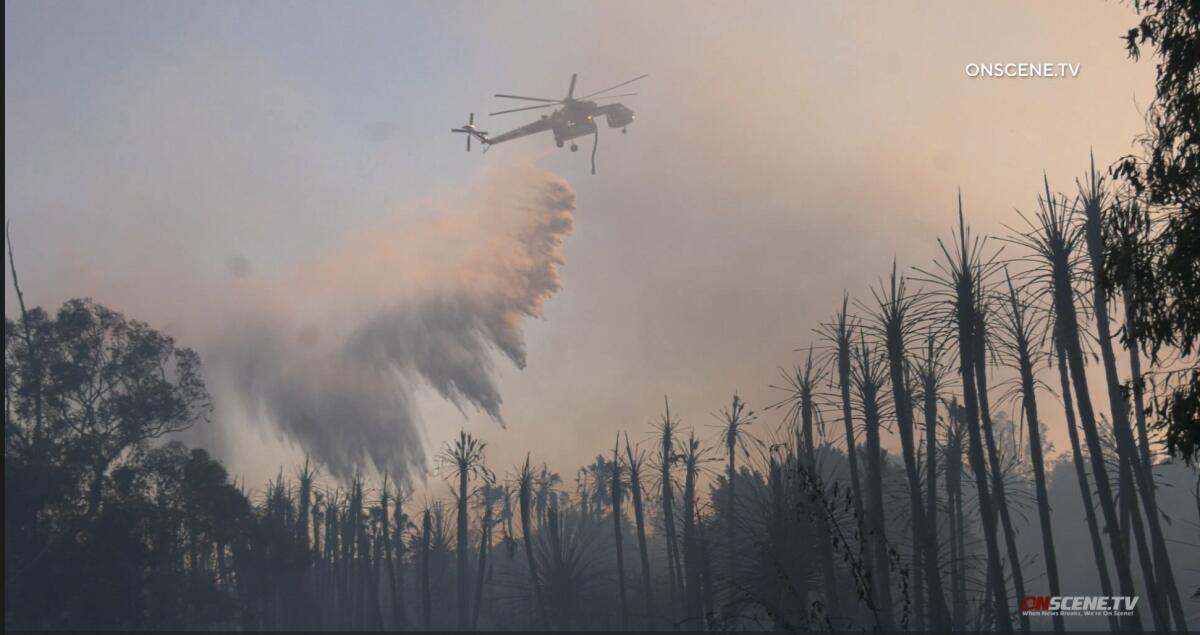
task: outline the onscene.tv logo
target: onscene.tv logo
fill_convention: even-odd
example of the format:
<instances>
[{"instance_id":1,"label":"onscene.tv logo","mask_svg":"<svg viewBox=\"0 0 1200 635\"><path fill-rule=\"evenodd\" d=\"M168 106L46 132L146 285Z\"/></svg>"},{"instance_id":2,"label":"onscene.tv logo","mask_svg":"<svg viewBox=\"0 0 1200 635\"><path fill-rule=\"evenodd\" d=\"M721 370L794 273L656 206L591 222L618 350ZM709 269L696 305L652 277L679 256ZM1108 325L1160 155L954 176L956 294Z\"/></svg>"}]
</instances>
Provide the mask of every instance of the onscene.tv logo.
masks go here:
<instances>
[{"instance_id":1,"label":"onscene.tv logo","mask_svg":"<svg viewBox=\"0 0 1200 635\"><path fill-rule=\"evenodd\" d=\"M1139 596L1023 596L1020 607L1023 614L1029 616L1129 616L1133 614L1139 600Z\"/></svg>"}]
</instances>

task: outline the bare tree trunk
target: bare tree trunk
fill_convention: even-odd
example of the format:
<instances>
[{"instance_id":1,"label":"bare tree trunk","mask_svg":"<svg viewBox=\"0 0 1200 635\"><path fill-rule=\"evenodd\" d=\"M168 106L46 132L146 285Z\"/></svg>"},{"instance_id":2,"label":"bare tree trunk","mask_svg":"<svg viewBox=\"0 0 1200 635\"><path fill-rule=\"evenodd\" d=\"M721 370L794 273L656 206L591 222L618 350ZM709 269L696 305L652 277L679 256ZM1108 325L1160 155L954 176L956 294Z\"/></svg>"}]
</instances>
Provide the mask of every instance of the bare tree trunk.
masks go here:
<instances>
[{"instance_id":1,"label":"bare tree trunk","mask_svg":"<svg viewBox=\"0 0 1200 635\"><path fill-rule=\"evenodd\" d=\"M1072 449L1072 456L1092 545L1102 591L1107 596L1113 596L1113 591L1090 489L1087 480L1083 454L1078 437L1070 383L1063 346L1056 341L1056 354L1060 380L1060 387L1062 394L1069 437ZM1116 632L1120 630L1119 620L1114 616L1109 616L1108 620L1112 631Z\"/></svg>"},{"instance_id":2,"label":"bare tree trunk","mask_svg":"<svg viewBox=\"0 0 1200 635\"><path fill-rule=\"evenodd\" d=\"M491 544L492 526L492 500L485 497L483 517L481 523L481 533L478 566L471 626L472 630L477 630L482 601L487 559Z\"/></svg>"},{"instance_id":3,"label":"bare tree trunk","mask_svg":"<svg viewBox=\"0 0 1200 635\"><path fill-rule=\"evenodd\" d=\"M1105 529L1109 536L1111 550L1116 566L1121 595L1131 596L1135 593L1129 561L1124 555L1123 540L1118 531L1119 520L1108 475L1086 378L1082 350L1079 340L1079 331L1066 264L1062 262L1059 274L1062 284L1056 284L1055 295L1056 318L1059 322L1058 331L1062 337L1078 406L1078 413L1092 463L1092 475L1095 482L1104 519ZM1140 631L1142 626L1136 613L1121 620L1127 629Z\"/></svg>"},{"instance_id":4,"label":"bare tree trunk","mask_svg":"<svg viewBox=\"0 0 1200 635\"><path fill-rule=\"evenodd\" d=\"M685 477L683 509L684 519L683 540L684 544L685 610L686 615L685 628L700 629L704 627L703 613L704 595L702 584L702 559L696 525L697 514L696 510L695 487L697 466L694 459L698 444L693 435L688 441L685 462Z\"/></svg>"},{"instance_id":5,"label":"bare tree trunk","mask_svg":"<svg viewBox=\"0 0 1200 635\"><path fill-rule=\"evenodd\" d=\"M703 596L705 621L709 629L713 629L715 625L715 593L714 580L711 570L711 564L708 546L704 530L703 521L698 515L699 511L697 510L696 528L698 533L699 555L702 564L701 570L704 592Z\"/></svg>"},{"instance_id":6,"label":"bare tree trunk","mask_svg":"<svg viewBox=\"0 0 1200 635\"><path fill-rule=\"evenodd\" d=\"M950 434L946 448L946 487L947 493L951 558L953 610L951 631L960 632L966 628L966 605L964 539L965 530L962 509L962 447L957 430L961 429L958 417L959 413L952 402L949 412L952 421Z\"/></svg>"},{"instance_id":7,"label":"bare tree trunk","mask_svg":"<svg viewBox=\"0 0 1200 635\"><path fill-rule=\"evenodd\" d=\"M933 559L933 566L940 584L941 580L938 558L940 547L937 528L937 410L938 391L933 339L931 335L928 340L928 352L926 374L923 378L923 410L926 433L926 470L926 528L927 540L935 546L933 553L927 553L925 557ZM953 630L951 615L945 615L945 630ZM930 587L931 598L935 591Z\"/></svg>"}]
</instances>

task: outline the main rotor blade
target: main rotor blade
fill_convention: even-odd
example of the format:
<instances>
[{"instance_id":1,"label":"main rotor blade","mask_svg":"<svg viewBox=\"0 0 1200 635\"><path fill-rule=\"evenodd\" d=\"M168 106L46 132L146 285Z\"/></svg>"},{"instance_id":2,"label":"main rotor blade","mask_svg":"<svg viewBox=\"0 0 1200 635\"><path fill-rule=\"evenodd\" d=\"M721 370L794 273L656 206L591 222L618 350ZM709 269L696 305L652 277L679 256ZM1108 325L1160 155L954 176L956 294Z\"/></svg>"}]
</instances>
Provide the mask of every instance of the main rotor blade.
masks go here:
<instances>
[{"instance_id":1,"label":"main rotor blade","mask_svg":"<svg viewBox=\"0 0 1200 635\"><path fill-rule=\"evenodd\" d=\"M494 94L495 97L541 102L550 102L557 103L561 100L554 99L540 98L524 96L504 94Z\"/></svg>"},{"instance_id":2,"label":"main rotor blade","mask_svg":"<svg viewBox=\"0 0 1200 635\"><path fill-rule=\"evenodd\" d=\"M560 102L555 102L553 103L526 107L506 110L489 113L489 116L493 116L503 114L550 107L556 106Z\"/></svg>"},{"instance_id":3,"label":"main rotor blade","mask_svg":"<svg viewBox=\"0 0 1200 635\"><path fill-rule=\"evenodd\" d=\"M627 93L612 95L607 95L598 97L595 99L604 99L617 98L631 96L635 96L640 93L632 92L634 93Z\"/></svg>"},{"instance_id":4,"label":"main rotor blade","mask_svg":"<svg viewBox=\"0 0 1200 635\"><path fill-rule=\"evenodd\" d=\"M580 100L595 96L626 85L649 76L647 73L642 75L602 90L596 91L578 98Z\"/></svg>"},{"instance_id":5,"label":"main rotor blade","mask_svg":"<svg viewBox=\"0 0 1200 635\"><path fill-rule=\"evenodd\" d=\"M576 86L577 74L573 74L571 80L569 89L567 99L572 99L575 87Z\"/></svg>"}]
</instances>

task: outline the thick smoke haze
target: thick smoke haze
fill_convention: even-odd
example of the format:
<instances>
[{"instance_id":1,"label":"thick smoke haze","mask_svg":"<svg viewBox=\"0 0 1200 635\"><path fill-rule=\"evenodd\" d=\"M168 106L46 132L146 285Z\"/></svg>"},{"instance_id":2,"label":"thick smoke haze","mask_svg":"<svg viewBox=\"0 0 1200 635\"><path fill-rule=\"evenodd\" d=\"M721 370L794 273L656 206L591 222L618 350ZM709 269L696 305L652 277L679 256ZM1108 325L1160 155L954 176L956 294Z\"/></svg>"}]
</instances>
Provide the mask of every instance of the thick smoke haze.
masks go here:
<instances>
[{"instance_id":1,"label":"thick smoke haze","mask_svg":"<svg viewBox=\"0 0 1200 635\"><path fill-rule=\"evenodd\" d=\"M249 346L285 349L277 374L339 374L334 366L299 361L337 358L368 319L392 309L417 311L406 299L449 287L447 262L462 263L472 244L413 239L386 264L351 231L434 233L485 195L455 193L486 167L532 154L540 166L569 179L587 213L577 218L563 284L542 319L525 322L529 367L518 373L497 344L486 374L504 396L504 428L465 398L466 420L419 371L386 382L413 395L425 422L425 454L464 428L488 442L488 466L502 473L531 455L567 477L624 431L644 442L666 394L685 425L709 439L716 412L736 390L757 409L780 398L768 386L816 340L810 329L833 314L845 292L869 300L869 285L892 267L928 266L956 220L956 191L963 192L967 218L979 233L998 235L1035 207L1044 172L1054 188L1071 189L1093 150L1101 166L1127 153L1145 125L1141 110L1153 94L1154 62L1128 60L1118 37L1136 23L1128 5L1082 1L1056 3L936 4L766 2L749 11L739 4L696 2L529 3L337 4L10 3L6 5L6 201L27 301L53 309L70 297L88 296L160 328L200 351L206 371ZM527 122L526 113L486 117L503 105L494 92L560 98L577 72L580 94L649 72L627 103L638 115L627 136L602 128L596 176L589 176L588 139L572 154L543 135L469 154L450 129L475 111L477 123L494 134ZM247 396L213 379L218 411L211 425L192 430L189 443L210 449L253 487L304 460L295 438L264 419L266 378ZM1067 61L1083 66L1074 79L982 81L965 77L965 63L996 60ZM1046 408L1051 440L1059 450L1069 446L1060 415ZM780 421L770 413L756 434L767 435ZM313 292L318 273L339 281ZM1038 369L1040 379L1054 383L1053 369Z\"/></svg>"},{"instance_id":2,"label":"thick smoke haze","mask_svg":"<svg viewBox=\"0 0 1200 635\"><path fill-rule=\"evenodd\" d=\"M234 400L248 417L269 420L338 478L365 467L401 476L425 465L423 431L414 393L425 384L464 412L475 408L502 423L502 399L495 375L497 355L522 368L526 365L522 320L541 316L543 303L560 288L561 242L572 231L575 194L565 180L524 163L491 170L470 193L435 205L443 209L429 222L416 228L399 221L355 233L318 256L281 275L248 282L236 291L239 316L209 338L205 361L218 401Z\"/></svg>"}]
</instances>

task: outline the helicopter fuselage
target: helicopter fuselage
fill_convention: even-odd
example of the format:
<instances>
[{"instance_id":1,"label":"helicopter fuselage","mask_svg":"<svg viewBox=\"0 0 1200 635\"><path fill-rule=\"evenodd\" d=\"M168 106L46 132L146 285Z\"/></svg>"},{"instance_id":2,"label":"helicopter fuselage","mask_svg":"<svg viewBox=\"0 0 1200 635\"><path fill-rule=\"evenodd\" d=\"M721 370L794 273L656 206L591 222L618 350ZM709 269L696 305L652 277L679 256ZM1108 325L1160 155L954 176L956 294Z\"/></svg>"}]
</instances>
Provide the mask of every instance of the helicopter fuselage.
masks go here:
<instances>
[{"instance_id":1,"label":"helicopter fuselage","mask_svg":"<svg viewBox=\"0 0 1200 635\"><path fill-rule=\"evenodd\" d=\"M632 123L634 116L633 110L619 103L607 104L602 106L590 101L579 101L570 103L545 118L553 123L553 132L557 146L562 147L566 141L579 137L594 134L596 130L596 118L604 118L609 128L623 128Z\"/></svg>"}]
</instances>

